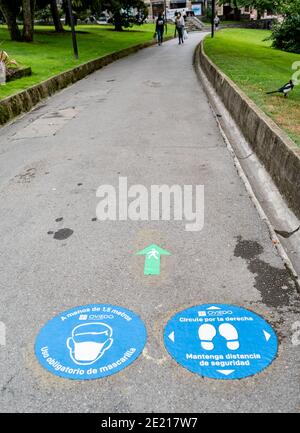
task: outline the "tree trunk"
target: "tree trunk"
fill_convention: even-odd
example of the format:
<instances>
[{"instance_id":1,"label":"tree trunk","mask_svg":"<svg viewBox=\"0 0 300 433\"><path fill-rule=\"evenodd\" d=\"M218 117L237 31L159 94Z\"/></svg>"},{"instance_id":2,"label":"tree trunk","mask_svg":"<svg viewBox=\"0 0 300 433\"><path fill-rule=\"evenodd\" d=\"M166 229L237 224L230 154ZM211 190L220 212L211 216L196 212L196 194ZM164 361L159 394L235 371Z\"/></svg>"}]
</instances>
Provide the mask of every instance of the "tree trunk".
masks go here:
<instances>
[{"instance_id":1,"label":"tree trunk","mask_svg":"<svg viewBox=\"0 0 300 433\"><path fill-rule=\"evenodd\" d=\"M30 0L22 0L23 18L23 40L26 42L32 42L33 40L33 12L32 3L34 3Z\"/></svg>"},{"instance_id":2,"label":"tree trunk","mask_svg":"<svg viewBox=\"0 0 300 433\"><path fill-rule=\"evenodd\" d=\"M118 12L114 14L114 19L115 31L123 31L122 24L122 18L120 13Z\"/></svg>"},{"instance_id":3,"label":"tree trunk","mask_svg":"<svg viewBox=\"0 0 300 433\"><path fill-rule=\"evenodd\" d=\"M60 20L59 13L56 0L50 0L50 4L51 12L56 33L57 32L64 32L64 29L62 24Z\"/></svg>"},{"instance_id":4,"label":"tree trunk","mask_svg":"<svg viewBox=\"0 0 300 433\"><path fill-rule=\"evenodd\" d=\"M238 21L240 21L241 17L240 15L241 13L239 8L234 8L234 19Z\"/></svg>"},{"instance_id":5,"label":"tree trunk","mask_svg":"<svg viewBox=\"0 0 300 433\"><path fill-rule=\"evenodd\" d=\"M66 26L70 26L70 17L69 8L66 0L63 0L62 4L62 8L65 14L65 24Z\"/></svg>"},{"instance_id":6,"label":"tree trunk","mask_svg":"<svg viewBox=\"0 0 300 433\"><path fill-rule=\"evenodd\" d=\"M7 0L0 0L0 8L2 12L6 22L8 26L8 29L10 34L11 40L16 41L20 41L22 40L22 36L19 28L16 21L17 13L13 9Z\"/></svg>"},{"instance_id":7,"label":"tree trunk","mask_svg":"<svg viewBox=\"0 0 300 433\"><path fill-rule=\"evenodd\" d=\"M32 25L32 32L34 32L34 22L35 14L36 0L31 0L30 3L31 7L31 11Z\"/></svg>"}]
</instances>

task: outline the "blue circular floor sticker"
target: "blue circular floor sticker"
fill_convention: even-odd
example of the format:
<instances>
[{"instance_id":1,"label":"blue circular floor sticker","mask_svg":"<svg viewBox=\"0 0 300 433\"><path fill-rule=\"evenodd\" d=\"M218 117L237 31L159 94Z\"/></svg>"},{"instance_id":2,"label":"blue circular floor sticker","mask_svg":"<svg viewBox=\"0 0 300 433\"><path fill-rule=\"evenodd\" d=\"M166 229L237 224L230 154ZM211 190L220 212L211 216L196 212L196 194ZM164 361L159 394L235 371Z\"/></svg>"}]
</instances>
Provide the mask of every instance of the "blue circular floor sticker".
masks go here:
<instances>
[{"instance_id":1,"label":"blue circular floor sticker","mask_svg":"<svg viewBox=\"0 0 300 433\"><path fill-rule=\"evenodd\" d=\"M147 336L144 324L136 314L126 309L116 306L105 304L91 304L66 311L50 320L41 330L37 338L35 346L35 353L41 365L55 375L70 379L83 380L102 378L116 373L123 369L136 360L144 348Z\"/></svg>"},{"instance_id":2,"label":"blue circular floor sticker","mask_svg":"<svg viewBox=\"0 0 300 433\"><path fill-rule=\"evenodd\" d=\"M267 367L276 356L278 344L276 335L273 329L263 318L248 310L237 306L220 304L207 304L192 307L178 313L170 319L165 329L164 338L166 349L175 360L184 367L196 374L216 379L239 379L256 374Z\"/></svg>"}]
</instances>

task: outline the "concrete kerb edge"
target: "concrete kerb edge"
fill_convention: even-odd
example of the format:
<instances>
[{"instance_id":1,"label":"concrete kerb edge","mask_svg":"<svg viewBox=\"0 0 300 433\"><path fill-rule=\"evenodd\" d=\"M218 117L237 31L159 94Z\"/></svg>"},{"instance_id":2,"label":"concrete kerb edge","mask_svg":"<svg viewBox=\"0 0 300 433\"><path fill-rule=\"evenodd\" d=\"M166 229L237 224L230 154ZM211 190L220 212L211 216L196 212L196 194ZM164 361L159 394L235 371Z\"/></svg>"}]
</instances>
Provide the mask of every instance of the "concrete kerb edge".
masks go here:
<instances>
[{"instance_id":1,"label":"concrete kerb edge","mask_svg":"<svg viewBox=\"0 0 300 433\"><path fill-rule=\"evenodd\" d=\"M261 219L266 225L268 229L271 239L283 261L286 268L289 271L297 286L298 291L300 291L300 284L299 277L293 265L280 241L269 219L263 209L253 190L253 189L238 159L233 148L224 131L218 119L216 119L223 138L226 144L227 148L231 154L238 173L242 180L249 195Z\"/></svg>"},{"instance_id":2,"label":"concrete kerb edge","mask_svg":"<svg viewBox=\"0 0 300 433\"><path fill-rule=\"evenodd\" d=\"M292 140L264 113L210 60L204 52L203 45L203 40L195 49L194 60L194 64L197 74L201 70L212 85L251 147L270 174L276 185L290 207L298 218L300 218L300 150Z\"/></svg>"},{"instance_id":3,"label":"concrete kerb edge","mask_svg":"<svg viewBox=\"0 0 300 433\"><path fill-rule=\"evenodd\" d=\"M136 52L142 49L155 45L157 41L153 40L151 41L129 47L119 51L94 59L63 72L20 92L1 100L0 101L0 127L15 119L17 117L30 111L40 102L46 98L84 78L88 75L113 62ZM171 36L164 39L169 40L173 38Z\"/></svg>"},{"instance_id":4,"label":"concrete kerb edge","mask_svg":"<svg viewBox=\"0 0 300 433\"><path fill-rule=\"evenodd\" d=\"M271 239L283 261L286 268L288 270L296 284L298 291L300 291L300 284L299 277L293 265L279 239L269 219L263 209L253 190L253 189L240 163L230 142L227 137L225 132L222 127L222 126L217 117L216 116L216 121L228 150L232 156L235 165L239 175L241 178L244 184L249 196L253 203L261 219L266 225L268 229ZM198 78L202 85L208 98L210 99L210 94L206 86L201 79L201 72L208 78L205 72L200 66L199 58L200 56L199 51L201 48L201 44L199 44L196 49L194 55L194 65ZM213 107L211 106L212 111L214 111Z\"/></svg>"}]
</instances>

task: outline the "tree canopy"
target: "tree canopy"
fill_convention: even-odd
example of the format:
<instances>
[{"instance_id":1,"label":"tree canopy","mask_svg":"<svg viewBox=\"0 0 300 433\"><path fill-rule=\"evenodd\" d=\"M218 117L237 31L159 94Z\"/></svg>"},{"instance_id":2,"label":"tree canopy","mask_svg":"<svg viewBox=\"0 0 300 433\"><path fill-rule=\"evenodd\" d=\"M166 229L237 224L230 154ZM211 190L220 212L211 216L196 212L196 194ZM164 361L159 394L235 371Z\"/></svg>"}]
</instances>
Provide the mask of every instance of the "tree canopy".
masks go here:
<instances>
[{"instance_id":1,"label":"tree canopy","mask_svg":"<svg viewBox=\"0 0 300 433\"><path fill-rule=\"evenodd\" d=\"M114 25L116 30L120 31L123 27L127 28L134 24L142 24L148 16L148 8L142 0L103 0L103 9L104 9L111 13L111 21Z\"/></svg>"},{"instance_id":2,"label":"tree canopy","mask_svg":"<svg viewBox=\"0 0 300 433\"><path fill-rule=\"evenodd\" d=\"M31 42L34 34L33 29L36 12L47 7L47 14L51 15L56 31L60 33L64 31L60 18L61 14L59 9L57 0L0 0L0 10L8 26L10 34L12 40ZM86 11L92 14L99 14L105 10L110 13L111 21L115 26L115 29L119 31L134 24L142 24L145 20L148 14L148 10L143 0L72 0L72 10L77 14L81 12ZM66 18L66 23L69 24L69 12L67 0L62 0L62 11ZM21 31L17 22L17 18L21 18L24 26Z\"/></svg>"}]
</instances>

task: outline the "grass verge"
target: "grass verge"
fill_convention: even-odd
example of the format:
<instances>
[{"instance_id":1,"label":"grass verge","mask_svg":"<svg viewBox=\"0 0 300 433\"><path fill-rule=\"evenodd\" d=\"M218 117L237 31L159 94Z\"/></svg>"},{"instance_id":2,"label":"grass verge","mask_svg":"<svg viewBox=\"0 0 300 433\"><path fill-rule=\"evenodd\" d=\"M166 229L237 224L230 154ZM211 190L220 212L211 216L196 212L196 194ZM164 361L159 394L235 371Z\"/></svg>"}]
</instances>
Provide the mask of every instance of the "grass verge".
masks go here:
<instances>
[{"instance_id":1,"label":"grass verge","mask_svg":"<svg viewBox=\"0 0 300 433\"><path fill-rule=\"evenodd\" d=\"M228 76L269 116L300 146L300 85L296 86L291 94L286 98L279 94L267 95L266 92L275 90L287 83L295 71L291 69L293 64L300 61L300 55L285 52L271 48L271 42L264 40L270 35L270 31L246 29L228 29L217 32L215 39L206 38L204 44L205 52L218 67Z\"/></svg>"},{"instance_id":2,"label":"grass verge","mask_svg":"<svg viewBox=\"0 0 300 433\"><path fill-rule=\"evenodd\" d=\"M88 26L86 25L77 27L77 34L79 54L79 60L74 60L72 45L71 33L67 31L61 35L54 32L53 27L41 26L37 26L35 30L35 38L33 43L22 43L10 41L8 32L5 26L0 26L0 49L7 51L10 56L23 66L31 66L33 72L32 76L16 80L8 83L0 87L0 99L4 98L18 92L47 79L57 74L93 59L148 41L152 40L154 31L154 24L147 24L120 32L115 32L111 26Z\"/></svg>"}]
</instances>

